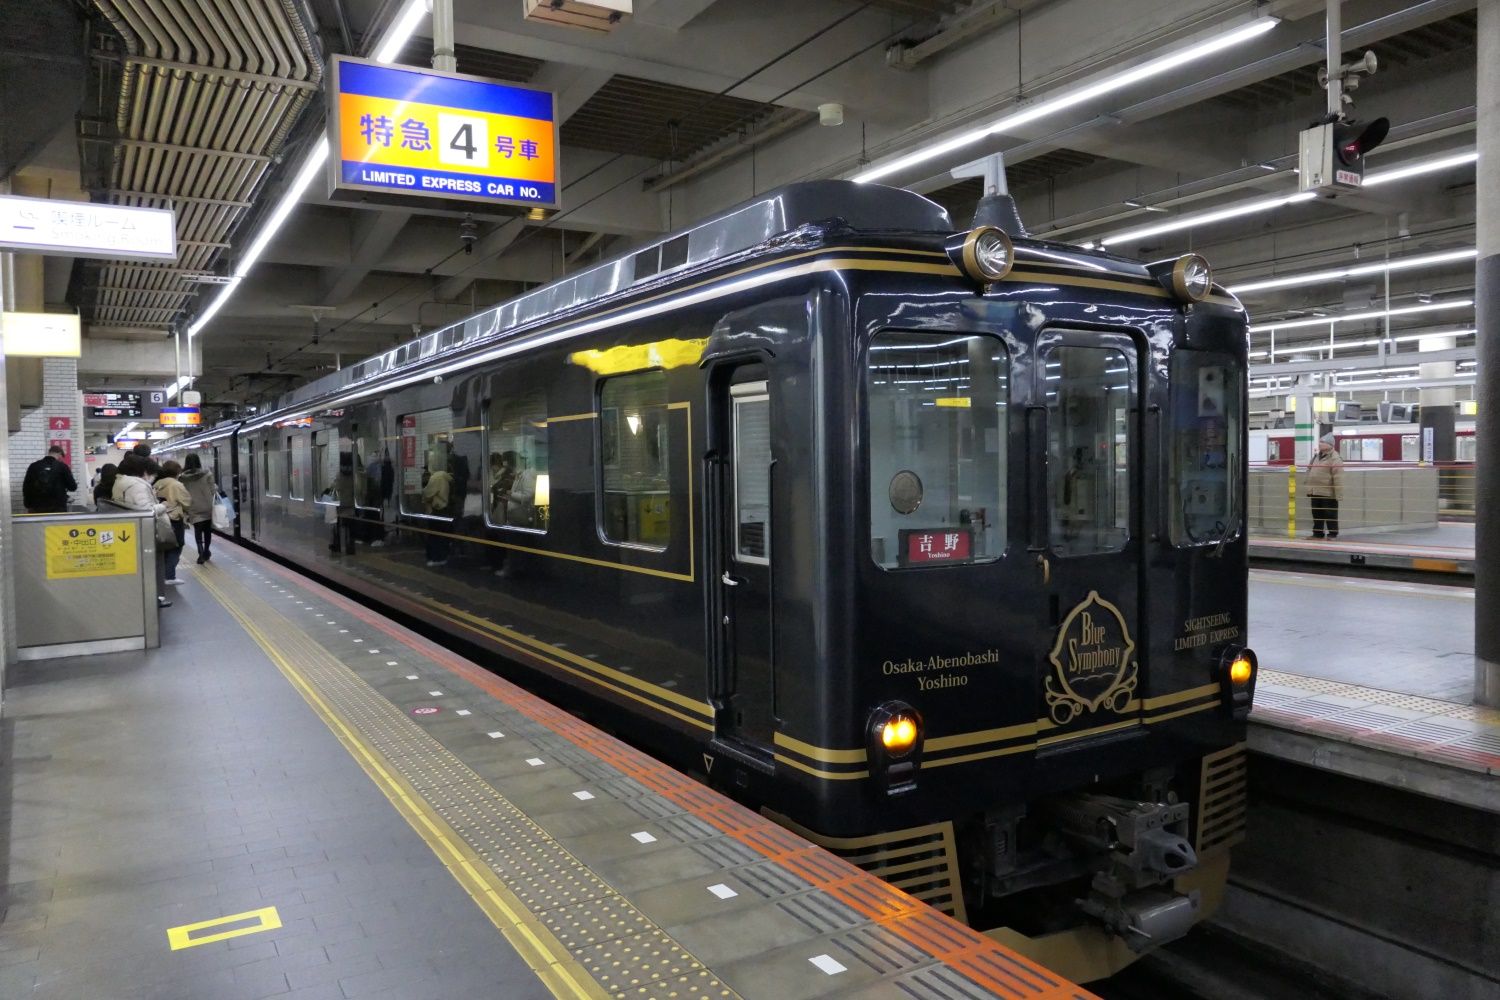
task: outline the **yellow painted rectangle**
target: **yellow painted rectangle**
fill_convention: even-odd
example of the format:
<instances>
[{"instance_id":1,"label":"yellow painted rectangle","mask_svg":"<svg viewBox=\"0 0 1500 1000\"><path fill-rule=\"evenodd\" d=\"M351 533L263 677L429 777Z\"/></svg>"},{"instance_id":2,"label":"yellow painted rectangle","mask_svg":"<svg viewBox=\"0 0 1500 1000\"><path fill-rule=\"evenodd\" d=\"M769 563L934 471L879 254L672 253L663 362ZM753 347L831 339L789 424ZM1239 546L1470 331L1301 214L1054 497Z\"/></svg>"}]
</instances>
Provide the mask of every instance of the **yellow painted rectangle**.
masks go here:
<instances>
[{"instance_id":1,"label":"yellow painted rectangle","mask_svg":"<svg viewBox=\"0 0 1500 1000\"><path fill-rule=\"evenodd\" d=\"M136 522L82 522L77 525L49 525L44 528L44 548L47 579L69 579L136 574L138 565L139 529Z\"/></svg>"},{"instance_id":2,"label":"yellow painted rectangle","mask_svg":"<svg viewBox=\"0 0 1500 1000\"><path fill-rule=\"evenodd\" d=\"M971 408L971 397L936 397L935 402L936 406L943 408Z\"/></svg>"},{"instance_id":3,"label":"yellow painted rectangle","mask_svg":"<svg viewBox=\"0 0 1500 1000\"><path fill-rule=\"evenodd\" d=\"M175 951L246 935L280 928L282 924L277 909L273 906L257 910L221 917L168 929L167 934L171 950ZM257 921L252 925L191 938L194 932L221 926L237 924L251 920Z\"/></svg>"},{"instance_id":4,"label":"yellow painted rectangle","mask_svg":"<svg viewBox=\"0 0 1500 1000\"><path fill-rule=\"evenodd\" d=\"M1418 570L1454 573L1460 571L1457 561L1422 558L1413 558L1411 562L1412 568Z\"/></svg>"}]
</instances>

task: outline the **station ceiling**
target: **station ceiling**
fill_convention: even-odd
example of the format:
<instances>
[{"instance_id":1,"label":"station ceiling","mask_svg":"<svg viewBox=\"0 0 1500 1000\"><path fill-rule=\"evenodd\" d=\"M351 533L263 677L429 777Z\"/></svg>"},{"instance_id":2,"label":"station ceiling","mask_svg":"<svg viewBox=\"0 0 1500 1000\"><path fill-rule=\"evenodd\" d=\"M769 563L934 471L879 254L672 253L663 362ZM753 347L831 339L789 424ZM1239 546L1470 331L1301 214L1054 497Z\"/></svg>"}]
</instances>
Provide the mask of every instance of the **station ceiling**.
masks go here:
<instances>
[{"instance_id":1,"label":"station ceiling","mask_svg":"<svg viewBox=\"0 0 1500 1000\"><path fill-rule=\"evenodd\" d=\"M563 209L538 220L484 206L473 213L480 239L467 255L458 239L464 213L331 203L316 183L202 337L206 401L253 403L320 374L787 181L848 175L1036 99L1202 37L1245 13L1215 0L1017 0L996 4L903 0L636 0L636 14L608 34L526 22L518 3L456 0L458 71L552 89L563 117ZM1296 189L1296 134L1324 111L1318 77L1324 6L1321 0L1275 0L1260 7L1284 21L1261 39L891 178L939 201L964 225L979 193L978 181L954 181L946 169L990 150L1004 151L1024 218L1037 235L1080 242ZM81 264L61 283L95 335L159 339L193 319L240 256L319 125L318 64L291 39L251 80L129 60L108 0L78 0L97 83L79 121L62 120L45 168L78 170L81 188L148 205L154 190L174 196L187 255L176 270L210 279L186 281L166 268ZM1473 245L1473 167L1461 165L1378 188L1111 244L1108 249L1147 260L1195 249L1209 257L1226 283ZM1343 5L1346 53L1374 50L1381 68L1354 92L1356 115L1390 117L1393 137L1370 161L1370 173L1473 148L1474 2L1351 0ZM1471 261L1383 275L1245 294L1258 324L1358 309L1473 296ZM309 0L309 52L363 52L394 10L380 0ZM285 130L254 110L220 137L200 127L217 102L234 97L254 109L309 104ZM1462 310L1391 318L1394 331L1473 323ZM137 9L223 7L208 0L139 0ZM426 65L432 42L415 37L399 61ZM818 125L819 105L842 105L843 125ZM1362 337L1385 321L1339 327L1337 337ZM154 57L169 64L213 57L188 50ZM141 107L119 119L121 86Z\"/></svg>"}]
</instances>

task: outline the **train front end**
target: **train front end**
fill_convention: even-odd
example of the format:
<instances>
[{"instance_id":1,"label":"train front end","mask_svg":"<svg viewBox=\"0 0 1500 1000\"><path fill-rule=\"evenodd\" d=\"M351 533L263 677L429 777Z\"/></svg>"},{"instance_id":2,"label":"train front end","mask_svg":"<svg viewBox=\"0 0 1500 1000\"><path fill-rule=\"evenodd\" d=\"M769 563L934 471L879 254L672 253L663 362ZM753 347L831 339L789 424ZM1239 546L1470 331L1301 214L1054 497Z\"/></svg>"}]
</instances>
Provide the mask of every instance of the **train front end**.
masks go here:
<instances>
[{"instance_id":1,"label":"train front end","mask_svg":"<svg viewBox=\"0 0 1500 1000\"><path fill-rule=\"evenodd\" d=\"M1214 286L1206 263L1195 255L1147 266L981 227L950 239L945 249L960 277L920 294L893 294L875 278L858 290L848 412L830 416L855 430L848 547L849 615L834 643L854 651L846 665L863 752L819 754L815 739L798 748L831 778L863 772L867 780L825 790L824 843L1078 980L1098 979L1186 931L1216 906L1244 819L1244 732L1258 665L1246 643L1245 428L1247 323L1239 303ZM823 747L840 747L839 720L826 720Z\"/></svg>"}]
</instances>

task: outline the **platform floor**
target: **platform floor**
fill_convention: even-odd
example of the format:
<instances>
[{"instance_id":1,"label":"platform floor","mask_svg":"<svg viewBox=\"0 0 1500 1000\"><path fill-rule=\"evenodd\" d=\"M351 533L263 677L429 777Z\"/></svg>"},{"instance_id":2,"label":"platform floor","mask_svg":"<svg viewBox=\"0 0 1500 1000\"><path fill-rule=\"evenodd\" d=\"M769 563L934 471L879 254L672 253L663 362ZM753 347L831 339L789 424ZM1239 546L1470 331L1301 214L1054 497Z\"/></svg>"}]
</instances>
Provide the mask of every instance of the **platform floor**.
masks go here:
<instances>
[{"instance_id":1,"label":"platform floor","mask_svg":"<svg viewBox=\"0 0 1500 1000\"><path fill-rule=\"evenodd\" d=\"M1313 539L1300 532L1296 538L1271 535L1252 535L1249 541L1251 558L1382 567L1446 573L1472 574L1474 569L1475 524L1465 522L1441 522L1435 528L1397 531L1354 531L1342 533L1338 539Z\"/></svg>"},{"instance_id":2,"label":"platform floor","mask_svg":"<svg viewBox=\"0 0 1500 1000\"><path fill-rule=\"evenodd\" d=\"M881 882L404 629L252 554L221 543L209 567L186 566L157 651L23 664L15 670L1 727L0 997L67 998L397 998L666 997L1014 997L1082 1000L1090 995Z\"/></svg>"},{"instance_id":3,"label":"platform floor","mask_svg":"<svg viewBox=\"0 0 1500 1000\"><path fill-rule=\"evenodd\" d=\"M1471 588L1255 569L1250 574L1249 637L1264 669L1407 695L1468 704L1473 696L1474 592Z\"/></svg>"}]
</instances>

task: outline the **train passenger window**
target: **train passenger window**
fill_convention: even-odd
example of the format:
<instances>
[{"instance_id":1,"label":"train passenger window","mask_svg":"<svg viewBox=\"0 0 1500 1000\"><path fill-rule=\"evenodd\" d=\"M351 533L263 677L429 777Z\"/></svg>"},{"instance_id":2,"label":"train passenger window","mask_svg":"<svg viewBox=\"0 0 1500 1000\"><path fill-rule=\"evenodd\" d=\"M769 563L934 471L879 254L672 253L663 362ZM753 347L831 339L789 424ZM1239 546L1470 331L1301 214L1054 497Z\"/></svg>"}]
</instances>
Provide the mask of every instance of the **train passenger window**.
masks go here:
<instances>
[{"instance_id":1,"label":"train passenger window","mask_svg":"<svg viewBox=\"0 0 1500 1000\"><path fill-rule=\"evenodd\" d=\"M312 461L314 501L321 504L338 504L341 499L338 495L339 475L339 439L337 431L329 429L315 432L312 438Z\"/></svg>"},{"instance_id":2,"label":"train passenger window","mask_svg":"<svg viewBox=\"0 0 1500 1000\"><path fill-rule=\"evenodd\" d=\"M871 555L884 568L994 560L1003 553L1006 535L1007 485L1007 430L1009 359L1001 342L993 337L887 331L875 336L868 353L867 372Z\"/></svg>"},{"instance_id":3,"label":"train passenger window","mask_svg":"<svg viewBox=\"0 0 1500 1000\"><path fill-rule=\"evenodd\" d=\"M1237 533L1241 519L1239 481L1242 416L1239 366L1230 355L1181 349L1173 354L1170 365L1171 399L1168 490L1171 513L1171 541L1178 546L1216 543Z\"/></svg>"},{"instance_id":4,"label":"train passenger window","mask_svg":"<svg viewBox=\"0 0 1500 1000\"><path fill-rule=\"evenodd\" d=\"M354 506L380 512L394 487L394 468L389 449L382 440L378 424L360 423L352 426L353 454Z\"/></svg>"},{"instance_id":5,"label":"train passenger window","mask_svg":"<svg viewBox=\"0 0 1500 1000\"><path fill-rule=\"evenodd\" d=\"M262 456L263 464L263 479L265 495L273 497L281 497L284 486L284 457L281 438L273 432L267 436Z\"/></svg>"},{"instance_id":6,"label":"train passenger window","mask_svg":"<svg viewBox=\"0 0 1500 1000\"><path fill-rule=\"evenodd\" d=\"M488 412L485 513L488 525L545 531L550 500L550 480L548 460L548 418L545 394L540 388L492 400Z\"/></svg>"},{"instance_id":7,"label":"train passenger window","mask_svg":"<svg viewBox=\"0 0 1500 1000\"><path fill-rule=\"evenodd\" d=\"M290 457L288 468L288 495L290 499L305 500L305 470L309 468L311 456L310 451L310 435L300 434L287 436L287 452Z\"/></svg>"},{"instance_id":8,"label":"train passenger window","mask_svg":"<svg viewBox=\"0 0 1500 1000\"><path fill-rule=\"evenodd\" d=\"M1130 414L1132 406L1132 372L1127 355L1114 348L1086 346L1057 346L1044 354L1048 434L1048 482L1052 550L1059 555L1085 555L1121 550L1129 538L1130 496L1129 465Z\"/></svg>"},{"instance_id":9,"label":"train passenger window","mask_svg":"<svg viewBox=\"0 0 1500 1000\"><path fill-rule=\"evenodd\" d=\"M666 377L663 371L647 371L608 379L602 384L599 400L600 460L602 468L602 532L610 542L665 547L670 535L669 476L668 472L669 440Z\"/></svg>"},{"instance_id":10,"label":"train passenger window","mask_svg":"<svg viewBox=\"0 0 1500 1000\"><path fill-rule=\"evenodd\" d=\"M446 407L401 416L401 446L400 481L401 513L410 516L450 520L463 513L471 478L470 446L472 442L467 436L479 432L475 427L454 428L452 410Z\"/></svg>"}]
</instances>

